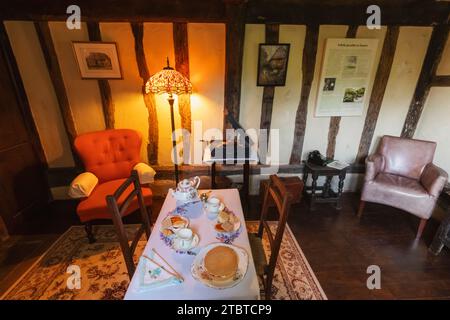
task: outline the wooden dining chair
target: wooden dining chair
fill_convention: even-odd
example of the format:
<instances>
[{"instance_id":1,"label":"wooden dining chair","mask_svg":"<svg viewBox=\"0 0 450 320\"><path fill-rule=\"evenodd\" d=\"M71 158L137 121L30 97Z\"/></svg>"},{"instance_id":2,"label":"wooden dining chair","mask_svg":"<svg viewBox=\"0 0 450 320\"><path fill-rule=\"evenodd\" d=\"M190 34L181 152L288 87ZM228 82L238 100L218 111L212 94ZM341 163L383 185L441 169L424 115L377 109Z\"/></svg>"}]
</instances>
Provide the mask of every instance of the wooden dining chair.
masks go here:
<instances>
[{"instance_id":1,"label":"wooden dining chair","mask_svg":"<svg viewBox=\"0 0 450 320\"><path fill-rule=\"evenodd\" d=\"M133 255L138 243L144 232L145 232L148 241L151 231L151 219L149 215L145 204L137 171L133 170L130 177L118 187L114 194L106 196L106 201L112 216L113 221L127 268L130 279L131 279L135 271L135 265L133 259ZM131 204L136 202L136 197L141 215L142 223L133 238L130 244L123 222L124 215Z\"/></svg>"},{"instance_id":2,"label":"wooden dining chair","mask_svg":"<svg viewBox=\"0 0 450 320\"><path fill-rule=\"evenodd\" d=\"M265 193L260 220L258 234L249 234L249 238L256 270L264 285L265 298L270 301L271 297L272 282L281 244L289 212L293 198L292 194L286 187L281 179L275 175L271 175L269 183ZM267 216L272 203L274 203L278 214L278 224L274 235L267 220ZM266 231L270 246L270 254L268 262L265 254L262 240L264 231ZM301 192L303 189L303 182L299 181L301 184ZM299 193L301 197L302 192Z\"/></svg>"}]
</instances>

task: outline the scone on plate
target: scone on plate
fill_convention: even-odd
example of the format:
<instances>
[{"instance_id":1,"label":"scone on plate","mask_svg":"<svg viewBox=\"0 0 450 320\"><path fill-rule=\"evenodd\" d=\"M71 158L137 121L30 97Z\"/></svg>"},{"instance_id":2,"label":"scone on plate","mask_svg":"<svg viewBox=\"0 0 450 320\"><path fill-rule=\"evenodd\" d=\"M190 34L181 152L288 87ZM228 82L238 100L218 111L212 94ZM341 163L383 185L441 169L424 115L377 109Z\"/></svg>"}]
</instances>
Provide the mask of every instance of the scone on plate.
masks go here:
<instances>
[{"instance_id":1,"label":"scone on plate","mask_svg":"<svg viewBox=\"0 0 450 320\"><path fill-rule=\"evenodd\" d=\"M172 227L177 228L182 228L186 226L185 220L178 216L173 216L172 218L171 216Z\"/></svg>"},{"instance_id":2,"label":"scone on plate","mask_svg":"<svg viewBox=\"0 0 450 320\"><path fill-rule=\"evenodd\" d=\"M172 230L168 229L163 229L162 232L164 236L168 237L173 235L174 233Z\"/></svg>"}]
</instances>

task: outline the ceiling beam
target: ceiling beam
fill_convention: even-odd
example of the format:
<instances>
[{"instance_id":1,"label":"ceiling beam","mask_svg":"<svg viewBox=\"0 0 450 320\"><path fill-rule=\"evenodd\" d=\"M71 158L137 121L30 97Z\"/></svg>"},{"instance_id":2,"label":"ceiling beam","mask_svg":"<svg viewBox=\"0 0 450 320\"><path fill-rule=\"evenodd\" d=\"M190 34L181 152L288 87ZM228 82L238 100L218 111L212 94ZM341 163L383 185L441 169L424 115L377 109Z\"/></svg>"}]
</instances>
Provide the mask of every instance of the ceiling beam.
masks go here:
<instances>
[{"instance_id":1,"label":"ceiling beam","mask_svg":"<svg viewBox=\"0 0 450 320\"><path fill-rule=\"evenodd\" d=\"M247 2L246 0L179 0L175 1L159 0L130 0L126 1L112 0L95 1L78 0L77 4L81 9L81 21L115 21L142 22L146 21L165 22L226 22L226 4L230 2ZM368 16L366 12L367 5L361 5L361 2L355 0L353 6L351 1L333 2L328 1L325 5L318 5L311 1L273 1L248 0L245 18L245 23L313 24L339 24L364 25ZM386 25L425 25L448 24L450 9L450 2L420 1L411 2L407 1L395 3L373 0L374 4L379 4L381 8L381 24ZM0 1L0 20L64 21L67 17L66 8L74 2L70 0L42 0L38 1L28 0Z\"/></svg>"}]
</instances>

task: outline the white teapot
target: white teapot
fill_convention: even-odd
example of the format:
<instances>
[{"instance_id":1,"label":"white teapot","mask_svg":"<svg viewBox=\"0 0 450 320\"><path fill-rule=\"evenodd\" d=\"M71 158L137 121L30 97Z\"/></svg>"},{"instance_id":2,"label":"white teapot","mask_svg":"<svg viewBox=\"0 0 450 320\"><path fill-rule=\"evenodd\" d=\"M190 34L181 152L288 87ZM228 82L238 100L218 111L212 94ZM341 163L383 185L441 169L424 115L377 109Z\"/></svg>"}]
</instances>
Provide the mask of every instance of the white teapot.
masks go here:
<instances>
[{"instance_id":1,"label":"white teapot","mask_svg":"<svg viewBox=\"0 0 450 320\"><path fill-rule=\"evenodd\" d=\"M184 179L178 183L177 188L172 193L175 199L179 201L190 201L198 197L198 192L197 190L200 184L200 179L197 175L195 177L189 180L190 179Z\"/></svg>"}]
</instances>

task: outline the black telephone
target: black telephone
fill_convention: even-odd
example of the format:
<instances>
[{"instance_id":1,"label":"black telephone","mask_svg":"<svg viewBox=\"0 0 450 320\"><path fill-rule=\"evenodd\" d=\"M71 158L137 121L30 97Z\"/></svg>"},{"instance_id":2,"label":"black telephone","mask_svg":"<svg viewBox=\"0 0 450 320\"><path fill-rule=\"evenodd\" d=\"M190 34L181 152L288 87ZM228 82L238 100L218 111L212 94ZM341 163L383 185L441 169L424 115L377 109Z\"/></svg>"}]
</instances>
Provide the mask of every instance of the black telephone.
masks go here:
<instances>
[{"instance_id":1,"label":"black telephone","mask_svg":"<svg viewBox=\"0 0 450 320\"><path fill-rule=\"evenodd\" d=\"M306 160L310 163L321 166L325 166L331 161L328 159L324 156L317 150L314 150L308 154L308 159Z\"/></svg>"}]
</instances>

